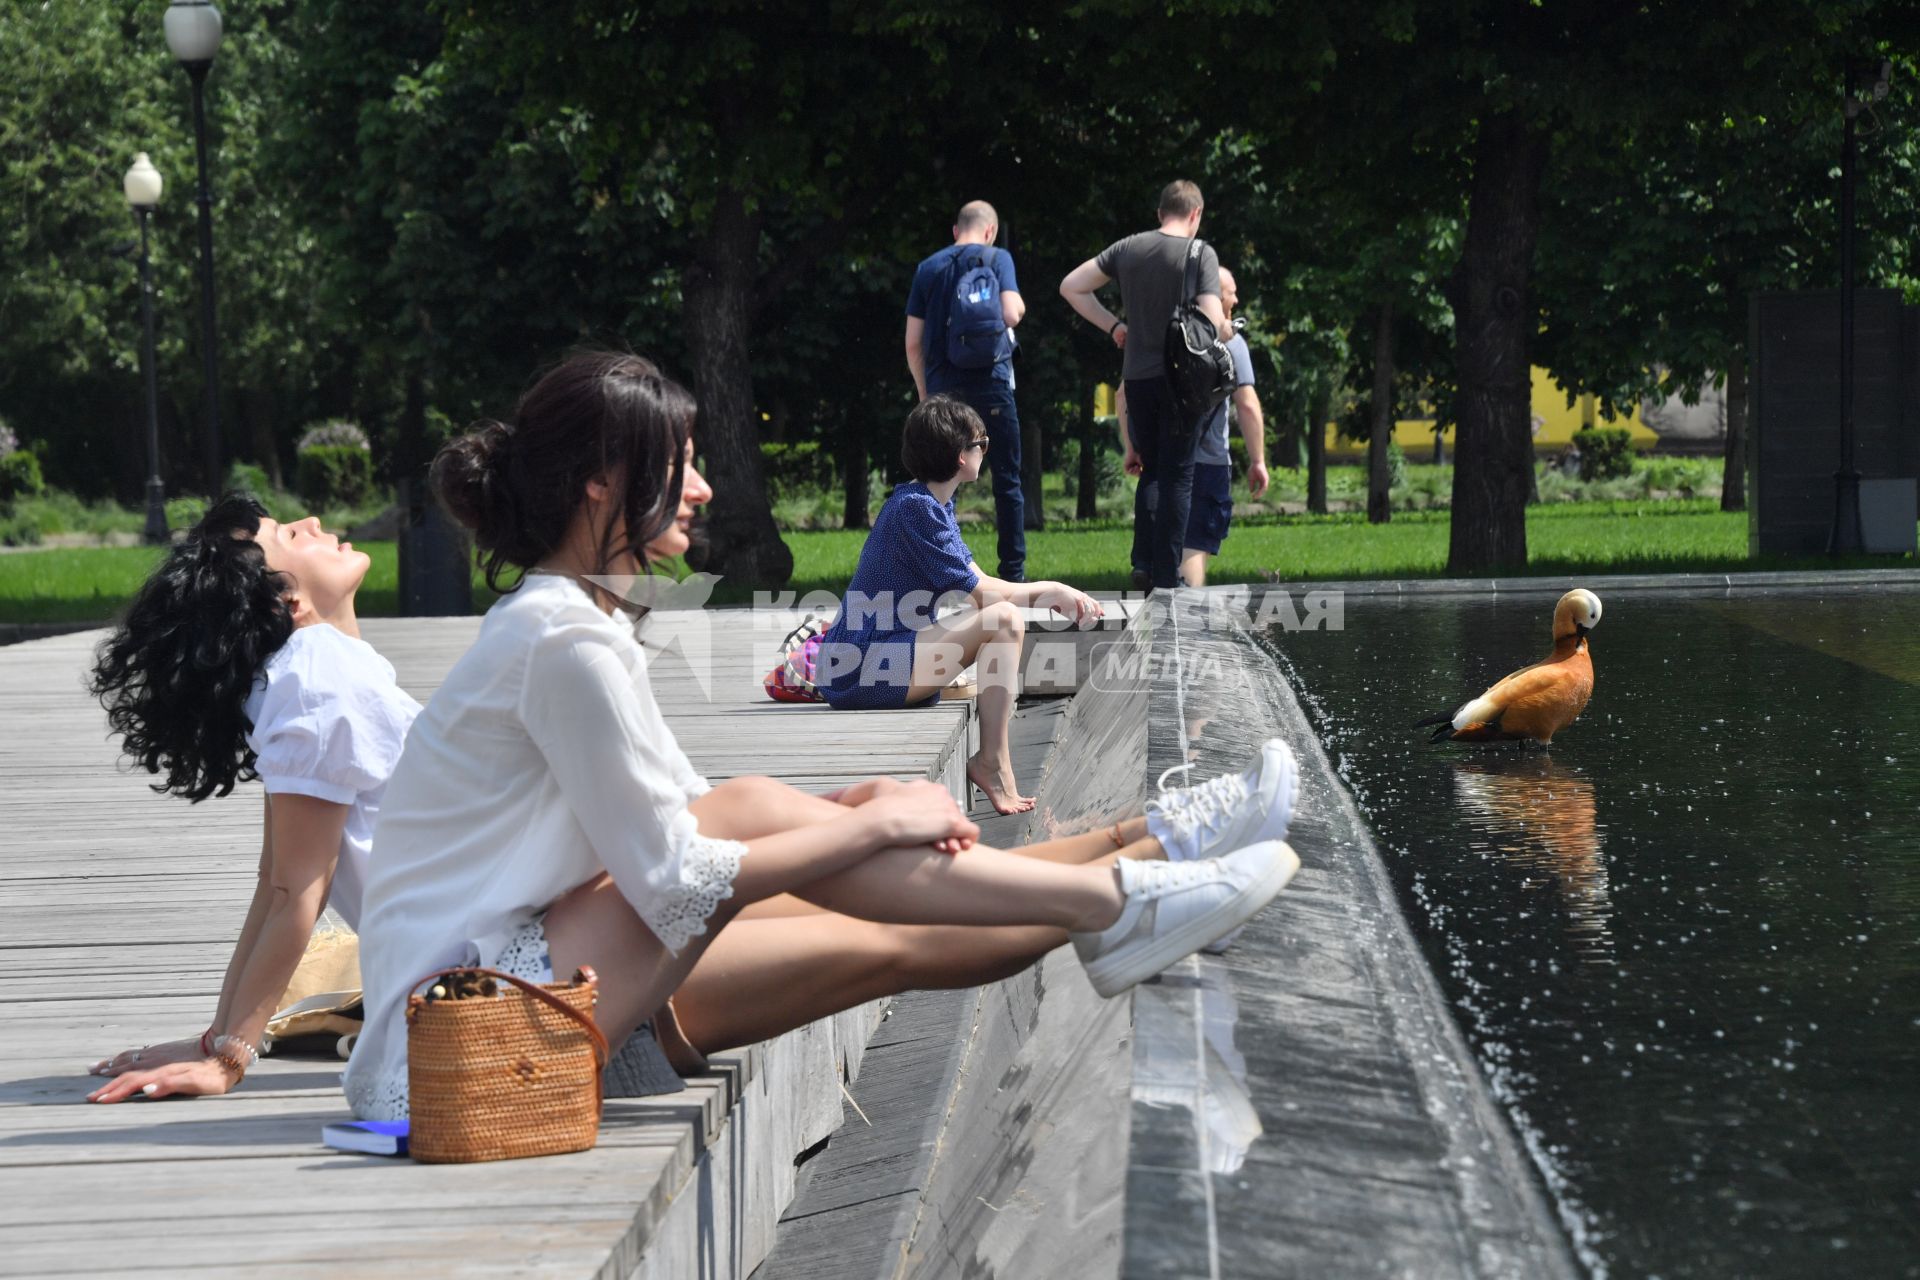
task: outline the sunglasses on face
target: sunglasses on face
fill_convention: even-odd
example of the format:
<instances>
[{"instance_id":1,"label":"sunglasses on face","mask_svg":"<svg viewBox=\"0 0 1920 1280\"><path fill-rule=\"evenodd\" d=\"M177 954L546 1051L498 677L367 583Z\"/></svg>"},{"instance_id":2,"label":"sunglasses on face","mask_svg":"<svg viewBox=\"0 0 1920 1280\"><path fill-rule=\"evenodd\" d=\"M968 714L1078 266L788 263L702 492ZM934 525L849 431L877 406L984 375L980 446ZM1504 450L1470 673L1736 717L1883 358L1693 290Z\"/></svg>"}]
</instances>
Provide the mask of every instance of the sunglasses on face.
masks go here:
<instances>
[{"instance_id":1,"label":"sunglasses on face","mask_svg":"<svg viewBox=\"0 0 1920 1280\"><path fill-rule=\"evenodd\" d=\"M962 452L978 449L983 450L987 448L989 444L988 438L983 437L972 440L962 448Z\"/></svg>"}]
</instances>

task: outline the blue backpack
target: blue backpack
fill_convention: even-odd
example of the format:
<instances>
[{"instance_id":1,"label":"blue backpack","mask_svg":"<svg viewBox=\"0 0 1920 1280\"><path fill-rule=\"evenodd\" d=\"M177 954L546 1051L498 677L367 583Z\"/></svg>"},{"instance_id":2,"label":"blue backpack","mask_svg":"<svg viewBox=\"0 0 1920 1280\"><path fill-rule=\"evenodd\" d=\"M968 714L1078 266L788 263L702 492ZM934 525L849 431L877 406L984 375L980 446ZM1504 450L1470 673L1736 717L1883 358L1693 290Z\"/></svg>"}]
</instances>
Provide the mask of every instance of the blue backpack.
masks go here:
<instances>
[{"instance_id":1,"label":"blue backpack","mask_svg":"<svg viewBox=\"0 0 1920 1280\"><path fill-rule=\"evenodd\" d=\"M971 268L961 269L968 253L956 253L951 271L957 277L949 294L946 333L947 362L959 369L986 369L1011 356L1010 336L1003 317L1000 280L991 266L992 247L976 246L985 252L974 254Z\"/></svg>"}]
</instances>

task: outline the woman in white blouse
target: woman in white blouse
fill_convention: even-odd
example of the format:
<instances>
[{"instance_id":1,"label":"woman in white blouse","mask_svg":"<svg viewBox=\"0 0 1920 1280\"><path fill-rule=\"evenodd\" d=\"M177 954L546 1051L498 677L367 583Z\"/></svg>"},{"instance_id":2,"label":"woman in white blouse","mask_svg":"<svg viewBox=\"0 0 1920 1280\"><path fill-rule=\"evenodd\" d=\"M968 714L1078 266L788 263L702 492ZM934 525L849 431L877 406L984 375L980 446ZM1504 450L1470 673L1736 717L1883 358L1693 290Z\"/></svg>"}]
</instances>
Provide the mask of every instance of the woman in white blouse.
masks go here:
<instances>
[{"instance_id":1,"label":"woman in white blouse","mask_svg":"<svg viewBox=\"0 0 1920 1280\"><path fill-rule=\"evenodd\" d=\"M257 883L208 1029L175 1042L126 1050L92 1065L89 1073L115 1077L88 1096L95 1102L117 1102L134 1095L217 1094L230 1090L257 1058L267 1023L294 972L321 912L329 903L351 926L358 923L374 819L418 704L398 687L392 666L360 638L354 599L369 559L309 519L281 524L250 498L230 496L219 501L167 554L98 653L91 683L128 755L149 773L166 775L156 788L197 802L258 776L267 795Z\"/></svg>"},{"instance_id":2,"label":"woman in white blouse","mask_svg":"<svg viewBox=\"0 0 1920 1280\"><path fill-rule=\"evenodd\" d=\"M385 796L360 934L367 1021L344 1078L348 1100L361 1118L392 1119L407 1114L404 998L423 977L449 964L479 963L543 981L590 964L602 979L596 1016L614 1044L626 1038L680 986L722 924L746 905L791 892L815 906L872 921L917 925L1021 926L1069 933L1097 990L1115 994L1235 928L1280 890L1298 862L1273 832L1274 788L1228 812L1201 810L1174 836L1195 860L1079 864L989 850L946 789L930 782L860 785L828 800L761 777L709 786L692 767L659 712L631 621L595 577L641 573L689 548L695 509L712 495L692 464L693 399L646 360L626 354L574 355L541 378L520 401L513 424L494 423L449 444L435 461L434 486L449 510L473 531L490 584L510 587L415 723ZM1098 839L1125 846L1149 839L1139 818Z\"/></svg>"}]
</instances>

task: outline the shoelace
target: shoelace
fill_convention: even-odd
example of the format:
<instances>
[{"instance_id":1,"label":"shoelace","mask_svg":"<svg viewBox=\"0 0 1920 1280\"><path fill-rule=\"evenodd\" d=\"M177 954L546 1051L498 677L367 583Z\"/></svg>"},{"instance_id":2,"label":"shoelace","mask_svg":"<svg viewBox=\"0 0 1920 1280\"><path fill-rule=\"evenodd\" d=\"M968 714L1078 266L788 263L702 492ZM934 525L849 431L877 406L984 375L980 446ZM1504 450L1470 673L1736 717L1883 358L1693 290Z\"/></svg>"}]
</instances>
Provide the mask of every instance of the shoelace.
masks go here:
<instances>
[{"instance_id":1,"label":"shoelace","mask_svg":"<svg viewBox=\"0 0 1920 1280\"><path fill-rule=\"evenodd\" d=\"M1208 789L1190 791L1185 805L1171 812L1163 811L1162 818L1187 841L1194 841L1200 834L1215 835L1248 797L1248 788L1241 775L1230 775L1213 781L1220 786L1209 784Z\"/></svg>"},{"instance_id":2,"label":"shoelace","mask_svg":"<svg viewBox=\"0 0 1920 1280\"><path fill-rule=\"evenodd\" d=\"M1165 816L1170 816L1187 808L1197 799L1204 796L1222 795L1230 801L1247 795L1246 779L1243 774L1221 775L1187 788L1170 789L1167 784L1172 774L1190 772L1195 766L1191 763L1172 765L1161 774L1156 784L1157 797L1147 802L1149 808Z\"/></svg>"},{"instance_id":3,"label":"shoelace","mask_svg":"<svg viewBox=\"0 0 1920 1280\"><path fill-rule=\"evenodd\" d=\"M1189 887L1218 877L1216 863L1203 861L1164 862L1155 861L1139 863L1134 889L1155 897L1169 890Z\"/></svg>"}]
</instances>

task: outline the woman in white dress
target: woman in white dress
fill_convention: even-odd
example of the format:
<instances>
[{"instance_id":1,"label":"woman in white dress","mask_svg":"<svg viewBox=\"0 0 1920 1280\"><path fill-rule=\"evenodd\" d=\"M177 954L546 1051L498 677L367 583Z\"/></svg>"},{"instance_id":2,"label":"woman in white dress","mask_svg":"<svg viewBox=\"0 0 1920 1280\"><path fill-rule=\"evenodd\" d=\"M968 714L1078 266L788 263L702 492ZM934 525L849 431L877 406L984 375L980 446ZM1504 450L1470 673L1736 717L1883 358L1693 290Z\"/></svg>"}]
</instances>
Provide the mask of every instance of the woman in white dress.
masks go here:
<instances>
[{"instance_id":1,"label":"woman in white dress","mask_svg":"<svg viewBox=\"0 0 1920 1280\"><path fill-rule=\"evenodd\" d=\"M659 712L630 620L594 578L641 574L689 548L696 508L712 495L693 465L693 399L646 360L625 354L571 356L533 385L513 416L449 443L434 464L437 494L474 535L491 584L509 588L413 726L384 798L361 926L367 1022L344 1078L349 1102L363 1119L406 1115L405 997L423 977L450 964L479 963L540 980L590 964L602 979L596 1017L616 1044L664 1005L743 906L784 896L877 924L1025 929L1029 946L1070 935L1096 989L1114 995L1235 928L1274 896L1299 865L1273 828L1287 819L1271 769L1258 770L1256 791L1229 805L1214 791L1158 821L1182 861L1022 857L985 847L946 789L930 782L862 784L828 799L761 777L709 785L691 766ZM1144 818L1082 841L1134 845L1151 839ZM842 987L812 993L821 1013L853 1001ZM797 1025L803 1002L768 990L785 1004L784 1026ZM788 953L788 975L801 987L806 974Z\"/></svg>"}]
</instances>

